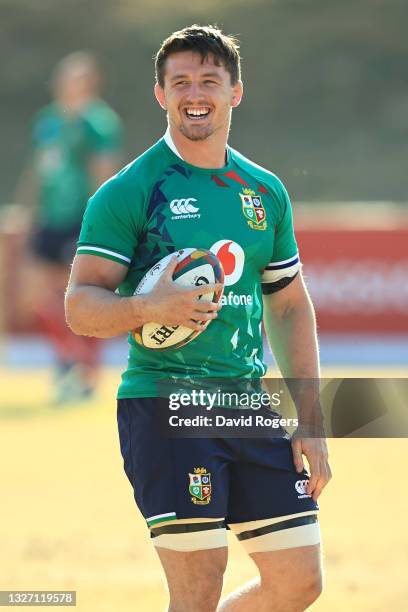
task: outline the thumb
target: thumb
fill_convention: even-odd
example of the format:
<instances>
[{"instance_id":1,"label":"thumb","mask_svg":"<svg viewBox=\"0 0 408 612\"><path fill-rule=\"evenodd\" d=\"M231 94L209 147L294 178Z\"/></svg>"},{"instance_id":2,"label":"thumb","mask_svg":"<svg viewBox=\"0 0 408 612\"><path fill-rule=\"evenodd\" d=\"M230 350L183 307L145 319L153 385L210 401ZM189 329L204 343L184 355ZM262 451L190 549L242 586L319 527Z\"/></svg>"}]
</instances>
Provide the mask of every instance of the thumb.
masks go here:
<instances>
[{"instance_id":1,"label":"thumb","mask_svg":"<svg viewBox=\"0 0 408 612\"><path fill-rule=\"evenodd\" d=\"M173 254L168 263L161 277L163 280L170 281L172 280L174 271L178 263L178 259L176 255Z\"/></svg>"},{"instance_id":2,"label":"thumb","mask_svg":"<svg viewBox=\"0 0 408 612\"><path fill-rule=\"evenodd\" d=\"M301 441L300 439L296 439L292 441L292 446L293 458L295 466L297 472L300 473L304 470L304 466L301 445Z\"/></svg>"}]
</instances>

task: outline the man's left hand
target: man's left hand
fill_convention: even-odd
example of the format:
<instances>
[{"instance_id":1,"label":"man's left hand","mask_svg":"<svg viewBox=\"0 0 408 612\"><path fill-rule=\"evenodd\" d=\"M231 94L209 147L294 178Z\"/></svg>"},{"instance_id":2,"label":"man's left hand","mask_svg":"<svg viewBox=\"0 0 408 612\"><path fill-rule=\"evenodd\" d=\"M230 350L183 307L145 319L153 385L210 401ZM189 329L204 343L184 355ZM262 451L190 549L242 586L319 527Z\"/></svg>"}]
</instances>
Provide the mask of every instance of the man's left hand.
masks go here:
<instances>
[{"instance_id":1,"label":"man's left hand","mask_svg":"<svg viewBox=\"0 0 408 612\"><path fill-rule=\"evenodd\" d=\"M292 448L294 461L297 472L301 473L305 468L304 466L303 455L306 455L310 470L310 476L307 488L307 494L312 496L313 500L316 502L320 494L331 478L332 474L328 461L328 452L326 438L302 438L295 435L292 440Z\"/></svg>"}]
</instances>

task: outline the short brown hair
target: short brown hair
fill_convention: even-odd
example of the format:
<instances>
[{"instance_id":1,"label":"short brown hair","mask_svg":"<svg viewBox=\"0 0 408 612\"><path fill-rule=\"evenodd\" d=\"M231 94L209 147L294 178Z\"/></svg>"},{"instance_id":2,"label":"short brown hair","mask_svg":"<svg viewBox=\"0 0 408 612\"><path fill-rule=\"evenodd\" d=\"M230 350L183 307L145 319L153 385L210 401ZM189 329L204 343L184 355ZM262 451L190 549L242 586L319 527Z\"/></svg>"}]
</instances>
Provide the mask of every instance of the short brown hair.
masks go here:
<instances>
[{"instance_id":1,"label":"short brown hair","mask_svg":"<svg viewBox=\"0 0 408 612\"><path fill-rule=\"evenodd\" d=\"M217 26L200 26L196 24L175 32L164 41L161 46L155 57L155 74L157 83L162 87L164 86L165 64L168 57L172 54L185 51L191 51L199 53L203 63L211 54L214 58L216 66L223 65L230 75L232 85L235 85L241 76L240 58L239 49L239 42L235 37L226 35Z\"/></svg>"}]
</instances>

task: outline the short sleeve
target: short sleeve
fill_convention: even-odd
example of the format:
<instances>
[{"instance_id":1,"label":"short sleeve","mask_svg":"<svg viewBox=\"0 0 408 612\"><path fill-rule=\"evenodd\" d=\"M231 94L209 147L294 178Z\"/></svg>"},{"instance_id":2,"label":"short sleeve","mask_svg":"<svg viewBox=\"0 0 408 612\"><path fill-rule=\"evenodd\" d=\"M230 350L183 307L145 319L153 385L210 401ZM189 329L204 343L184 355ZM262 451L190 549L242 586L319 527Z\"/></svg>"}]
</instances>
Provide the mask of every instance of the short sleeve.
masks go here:
<instances>
[{"instance_id":1,"label":"short sleeve","mask_svg":"<svg viewBox=\"0 0 408 612\"><path fill-rule=\"evenodd\" d=\"M119 152L122 148L123 134L123 130L121 121L118 115L107 105L103 105L93 110L86 115L86 121L88 127L92 151L97 154L114 154Z\"/></svg>"},{"instance_id":2,"label":"short sleeve","mask_svg":"<svg viewBox=\"0 0 408 612\"><path fill-rule=\"evenodd\" d=\"M264 270L261 280L262 284L262 289L264 293L271 293L284 287L291 282L298 272L300 268L299 254L294 232L292 212L292 208L289 196L283 184L279 180L275 191L282 208L281 220L277 223L275 230L273 254L271 260Z\"/></svg>"},{"instance_id":3,"label":"short sleeve","mask_svg":"<svg viewBox=\"0 0 408 612\"><path fill-rule=\"evenodd\" d=\"M132 260L134 252L138 244L143 224L143 203L137 195L137 189L134 193L131 208L119 178L115 176L101 186L88 203L84 216L77 248L77 254L90 254L106 258L115 261L124 265L129 266Z\"/></svg>"},{"instance_id":4,"label":"short sleeve","mask_svg":"<svg viewBox=\"0 0 408 612\"><path fill-rule=\"evenodd\" d=\"M61 129L61 121L54 113L51 106L48 106L38 111L33 118L31 122L31 145L34 150L41 148L45 144L58 140Z\"/></svg>"}]
</instances>

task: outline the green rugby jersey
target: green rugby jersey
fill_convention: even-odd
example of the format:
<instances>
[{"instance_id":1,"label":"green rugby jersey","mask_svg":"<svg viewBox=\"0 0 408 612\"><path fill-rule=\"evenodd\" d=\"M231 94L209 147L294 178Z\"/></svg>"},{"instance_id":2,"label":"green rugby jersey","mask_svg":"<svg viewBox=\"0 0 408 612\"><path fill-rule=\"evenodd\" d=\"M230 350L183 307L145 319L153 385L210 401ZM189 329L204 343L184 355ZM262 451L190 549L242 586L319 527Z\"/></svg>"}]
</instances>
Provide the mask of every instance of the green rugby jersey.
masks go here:
<instances>
[{"instance_id":1,"label":"green rugby jersey","mask_svg":"<svg viewBox=\"0 0 408 612\"><path fill-rule=\"evenodd\" d=\"M296 241L294 237L290 200L284 187L275 175L250 161L231 148L227 147L227 165L220 169L205 169L191 165L179 157L168 134L103 185L88 202L76 253L104 257L128 266L128 273L119 288L120 296L130 296L147 270L164 256L179 249L191 247L208 249L215 253L223 264L225 275L225 290L218 316L201 335L182 348L157 351L140 346L129 334L130 351L127 368L118 391L118 398L158 396L157 381L171 377L258 378L265 374L262 343L262 284L266 287L284 277L294 275L299 267Z\"/></svg>"},{"instance_id":2,"label":"green rugby jersey","mask_svg":"<svg viewBox=\"0 0 408 612\"><path fill-rule=\"evenodd\" d=\"M120 119L112 109L102 100L96 99L76 115L67 115L55 102L44 108L36 115L33 126L34 167L39 185L39 203L36 221L38 225L59 229L64 228L76 227L80 224L84 211L84 204L95 189L89 165L94 157L119 152L122 131Z\"/></svg>"}]
</instances>

